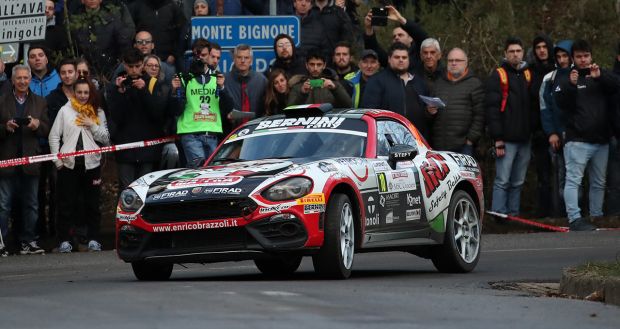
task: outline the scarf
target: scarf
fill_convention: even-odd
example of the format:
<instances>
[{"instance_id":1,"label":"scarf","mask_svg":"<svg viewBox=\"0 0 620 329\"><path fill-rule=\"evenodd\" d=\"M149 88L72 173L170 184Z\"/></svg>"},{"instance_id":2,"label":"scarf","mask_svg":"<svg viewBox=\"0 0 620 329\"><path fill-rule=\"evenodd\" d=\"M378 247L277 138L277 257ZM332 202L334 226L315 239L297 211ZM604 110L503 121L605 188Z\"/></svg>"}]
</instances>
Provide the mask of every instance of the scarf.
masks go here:
<instances>
[{"instance_id":1,"label":"scarf","mask_svg":"<svg viewBox=\"0 0 620 329\"><path fill-rule=\"evenodd\" d=\"M92 105L87 103L88 104L80 104L78 100L73 97L70 99L71 105L73 108L77 113L93 119L98 126L99 124L99 119ZM75 121L76 125L81 125L81 121L78 116Z\"/></svg>"}]
</instances>

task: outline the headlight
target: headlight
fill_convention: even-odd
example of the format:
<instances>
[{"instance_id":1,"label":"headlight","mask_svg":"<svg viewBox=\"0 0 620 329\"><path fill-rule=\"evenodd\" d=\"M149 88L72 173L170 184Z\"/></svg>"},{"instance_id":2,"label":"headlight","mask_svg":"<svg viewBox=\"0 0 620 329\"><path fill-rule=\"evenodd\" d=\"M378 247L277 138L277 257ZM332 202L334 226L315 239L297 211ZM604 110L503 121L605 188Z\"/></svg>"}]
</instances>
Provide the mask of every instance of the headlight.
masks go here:
<instances>
[{"instance_id":1,"label":"headlight","mask_svg":"<svg viewBox=\"0 0 620 329\"><path fill-rule=\"evenodd\" d=\"M143 202L138 195L133 189L129 188L122 191L119 202L120 209L125 212L135 212L139 210L142 206Z\"/></svg>"},{"instance_id":2,"label":"headlight","mask_svg":"<svg viewBox=\"0 0 620 329\"><path fill-rule=\"evenodd\" d=\"M296 199L300 198L308 194L311 190L312 186L312 182L310 179L301 177L294 177L277 183L275 184L261 194L268 200L273 201L278 201Z\"/></svg>"}]
</instances>

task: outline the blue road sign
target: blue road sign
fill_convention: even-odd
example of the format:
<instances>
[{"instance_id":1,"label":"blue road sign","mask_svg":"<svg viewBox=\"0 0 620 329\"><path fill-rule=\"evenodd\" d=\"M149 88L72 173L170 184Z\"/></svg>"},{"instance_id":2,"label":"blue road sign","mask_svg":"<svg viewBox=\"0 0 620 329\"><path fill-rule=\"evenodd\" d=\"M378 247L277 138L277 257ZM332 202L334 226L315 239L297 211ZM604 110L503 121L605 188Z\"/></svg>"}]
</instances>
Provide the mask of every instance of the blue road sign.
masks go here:
<instances>
[{"instance_id":1,"label":"blue road sign","mask_svg":"<svg viewBox=\"0 0 620 329\"><path fill-rule=\"evenodd\" d=\"M271 49L252 49L253 55L252 70L260 72L265 72L268 70L269 66L275 59L275 52ZM222 52L220 61L218 66L218 70L225 73L230 71L233 65L233 61L232 50L223 49Z\"/></svg>"},{"instance_id":2,"label":"blue road sign","mask_svg":"<svg viewBox=\"0 0 620 329\"><path fill-rule=\"evenodd\" d=\"M239 44L243 43L258 48L269 48L273 49L273 41L277 35L282 33L290 35L295 42L295 46L298 46L300 42L300 21L298 17L294 16L224 16L220 17L194 17L191 19L192 25L192 40L199 38L203 38L217 43L224 48L233 48Z\"/></svg>"}]
</instances>

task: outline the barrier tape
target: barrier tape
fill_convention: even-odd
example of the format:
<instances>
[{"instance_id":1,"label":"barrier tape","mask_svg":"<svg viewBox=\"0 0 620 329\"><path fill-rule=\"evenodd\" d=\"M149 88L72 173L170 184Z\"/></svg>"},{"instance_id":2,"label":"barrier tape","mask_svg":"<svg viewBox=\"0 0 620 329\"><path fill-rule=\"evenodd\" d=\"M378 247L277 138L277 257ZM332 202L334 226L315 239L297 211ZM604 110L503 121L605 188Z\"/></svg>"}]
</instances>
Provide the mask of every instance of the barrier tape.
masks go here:
<instances>
[{"instance_id":1,"label":"barrier tape","mask_svg":"<svg viewBox=\"0 0 620 329\"><path fill-rule=\"evenodd\" d=\"M530 220L518 217L491 211L486 211L487 214L506 219L518 222L524 224L558 232L569 232L569 229L565 227L562 227L545 224Z\"/></svg>"},{"instance_id":2,"label":"barrier tape","mask_svg":"<svg viewBox=\"0 0 620 329\"><path fill-rule=\"evenodd\" d=\"M102 147L98 149L88 150L84 150L66 153L47 154L4 160L0 160L0 168L19 166L41 162L49 161L71 157L105 153L114 152L124 150L146 147L172 142L176 139L175 135L170 137L167 137L149 140Z\"/></svg>"}]
</instances>

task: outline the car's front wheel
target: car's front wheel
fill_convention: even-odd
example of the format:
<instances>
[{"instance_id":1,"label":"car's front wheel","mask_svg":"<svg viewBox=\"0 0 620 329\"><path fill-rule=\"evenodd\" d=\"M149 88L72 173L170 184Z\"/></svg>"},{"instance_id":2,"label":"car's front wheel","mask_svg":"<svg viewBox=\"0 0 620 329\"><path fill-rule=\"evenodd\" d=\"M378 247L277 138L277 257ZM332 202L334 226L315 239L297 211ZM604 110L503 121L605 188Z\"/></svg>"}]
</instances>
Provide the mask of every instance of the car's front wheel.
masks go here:
<instances>
[{"instance_id":1,"label":"car's front wheel","mask_svg":"<svg viewBox=\"0 0 620 329\"><path fill-rule=\"evenodd\" d=\"M289 276L295 272L299 267L302 260L302 256L275 256L267 258L255 259L254 262L257 268L264 274L268 276L281 277Z\"/></svg>"},{"instance_id":2,"label":"car's front wheel","mask_svg":"<svg viewBox=\"0 0 620 329\"><path fill-rule=\"evenodd\" d=\"M338 279L345 279L350 276L353 263L355 243L355 224L353 208L349 199L345 194L336 194L329 200L326 211L324 237L324 241L323 245L317 254L313 256L313 264L316 272L323 277Z\"/></svg>"},{"instance_id":3,"label":"car's front wheel","mask_svg":"<svg viewBox=\"0 0 620 329\"><path fill-rule=\"evenodd\" d=\"M467 192L459 190L454 192L450 203L446 225L446 230L443 245L433 250L431 258L433 263L438 270L442 272L455 273L471 272L476 266L480 256L481 228L479 213L473 200Z\"/></svg>"},{"instance_id":4,"label":"car's front wheel","mask_svg":"<svg viewBox=\"0 0 620 329\"><path fill-rule=\"evenodd\" d=\"M138 280L147 281L159 281L168 280L171 275L173 267L173 263L152 263L141 261L136 262L131 263L134 274Z\"/></svg>"}]
</instances>

